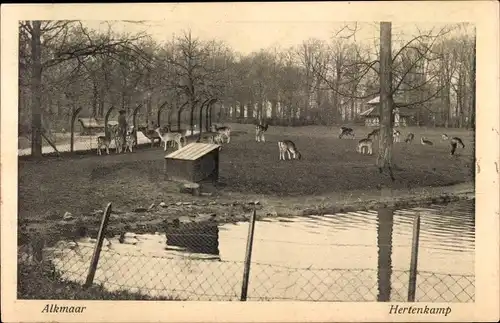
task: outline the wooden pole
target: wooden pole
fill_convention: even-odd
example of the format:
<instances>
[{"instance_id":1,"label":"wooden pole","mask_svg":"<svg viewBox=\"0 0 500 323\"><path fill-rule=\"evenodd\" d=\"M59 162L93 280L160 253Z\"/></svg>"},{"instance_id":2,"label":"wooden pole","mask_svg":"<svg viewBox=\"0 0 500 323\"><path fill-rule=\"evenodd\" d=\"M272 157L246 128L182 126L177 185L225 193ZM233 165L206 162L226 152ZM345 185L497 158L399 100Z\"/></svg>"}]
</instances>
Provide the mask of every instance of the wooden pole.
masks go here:
<instances>
[{"instance_id":1,"label":"wooden pole","mask_svg":"<svg viewBox=\"0 0 500 323\"><path fill-rule=\"evenodd\" d=\"M95 249L92 257L90 266L86 281L83 287L87 288L91 286L93 282L97 267L104 238L105 233L111 212L111 203L108 203L102 218L101 225L99 230Z\"/></svg>"},{"instance_id":2,"label":"wooden pole","mask_svg":"<svg viewBox=\"0 0 500 323\"><path fill-rule=\"evenodd\" d=\"M410 272L409 277L408 300L410 303L415 301L416 286L417 272L418 252L419 244L420 222L420 215L417 213L414 218L413 227L412 247L411 254Z\"/></svg>"},{"instance_id":3,"label":"wooden pole","mask_svg":"<svg viewBox=\"0 0 500 323\"><path fill-rule=\"evenodd\" d=\"M253 241L255 225L256 214L256 210L254 205L254 210L252 214L250 219L247 243L246 253L244 265L243 284L242 283L241 301L246 301L248 288L250 270Z\"/></svg>"}]
</instances>

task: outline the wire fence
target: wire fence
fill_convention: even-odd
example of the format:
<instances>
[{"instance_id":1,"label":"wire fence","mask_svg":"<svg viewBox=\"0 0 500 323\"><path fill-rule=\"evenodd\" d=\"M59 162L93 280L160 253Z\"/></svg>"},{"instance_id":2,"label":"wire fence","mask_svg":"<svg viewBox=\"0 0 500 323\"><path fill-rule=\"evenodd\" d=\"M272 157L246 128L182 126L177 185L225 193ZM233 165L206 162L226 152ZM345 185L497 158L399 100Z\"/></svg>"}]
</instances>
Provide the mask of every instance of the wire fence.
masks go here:
<instances>
[{"instance_id":1,"label":"wire fence","mask_svg":"<svg viewBox=\"0 0 500 323\"><path fill-rule=\"evenodd\" d=\"M382 295L387 295L386 301L408 301L411 282L411 270L398 270L381 266L377 268L322 268L309 264L305 258L302 266L251 261L249 254L244 255L241 246L249 242L244 238L233 246L241 254L233 260L223 260L218 249L219 233L216 224L198 224L188 229L181 227L167 228L166 234L125 234L101 239L102 246L96 254L100 235L95 239L62 240L50 247L22 245L19 250L18 266L25 272L53 283L70 282L76 291L88 289L88 277L93 270L91 286L98 286L110 294L127 292L128 298L141 298L210 301L262 301L283 300L306 301L345 301L352 302L381 300ZM414 300L418 302L474 302L475 276L430 272L416 270ZM26 290L19 292L19 298L33 297ZM94 268L92 264L97 254L98 259ZM29 285L28 277L19 279L28 279L22 285ZM77 291L72 298L78 298Z\"/></svg>"},{"instance_id":2,"label":"wire fence","mask_svg":"<svg viewBox=\"0 0 500 323\"><path fill-rule=\"evenodd\" d=\"M42 154L46 154L81 151L89 151L97 149L97 137L105 135L104 128L106 117L85 117L80 115L81 107L67 117L63 119L58 119L52 116L46 116L42 123ZM169 125L172 130L181 131L187 135L191 134L190 129L190 111L182 110L179 121L177 114L170 110L161 108L160 112L156 111L152 112L147 116L144 110L144 104L140 104L132 108L127 111L127 125L136 125L137 143L139 145L151 143L151 139L138 129L143 127L148 128L149 123L154 123L153 129L157 126L163 127ZM31 155L31 127L25 120L24 125L19 130L18 156L27 156ZM112 107L106 112L110 114L107 120L108 125L112 125L117 124L116 114L118 109ZM210 125L212 122L220 122L226 120L213 110L210 119ZM199 107L194 109L193 120L195 127L198 127L200 123L199 112ZM208 118L205 111L201 121L205 127ZM111 141L111 148L115 149L115 143ZM194 129L193 134L199 131ZM160 116L163 109L163 117ZM180 125L180 129L175 128Z\"/></svg>"}]
</instances>

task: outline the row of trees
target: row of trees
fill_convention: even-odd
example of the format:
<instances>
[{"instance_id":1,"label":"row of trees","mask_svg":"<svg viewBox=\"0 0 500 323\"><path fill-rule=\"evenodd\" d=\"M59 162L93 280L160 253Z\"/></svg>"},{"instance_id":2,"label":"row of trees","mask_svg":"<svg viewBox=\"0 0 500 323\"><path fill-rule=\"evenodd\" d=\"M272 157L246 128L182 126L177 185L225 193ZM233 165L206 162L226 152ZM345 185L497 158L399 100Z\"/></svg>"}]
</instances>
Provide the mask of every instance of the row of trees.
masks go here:
<instances>
[{"instance_id":1,"label":"row of trees","mask_svg":"<svg viewBox=\"0 0 500 323\"><path fill-rule=\"evenodd\" d=\"M366 101L380 94L380 63L379 38L372 44L355 41L360 25L346 25L333 34L331 41L309 39L292 48L268 48L246 55L238 53L221 41L198 39L189 30L165 43L158 43L146 33L122 34L114 32L111 23L105 31L91 29L80 21L22 21L19 25L19 123L32 132L32 154L41 154L41 134L42 129L67 127L71 114L79 107L83 107L82 115L102 117L110 106L120 107L130 112L137 104L146 103L145 118L152 118L159 106L166 106L168 115L180 122L181 114L187 113L192 126L196 108L213 97L219 100L222 116L235 119L264 117L274 124L338 123L355 119ZM472 126L474 122L474 34L470 32L470 27L462 24L418 32L400 41L391 40L391 95L402 95L421 123L436 125Z\"/></svg>"}]
</instances>

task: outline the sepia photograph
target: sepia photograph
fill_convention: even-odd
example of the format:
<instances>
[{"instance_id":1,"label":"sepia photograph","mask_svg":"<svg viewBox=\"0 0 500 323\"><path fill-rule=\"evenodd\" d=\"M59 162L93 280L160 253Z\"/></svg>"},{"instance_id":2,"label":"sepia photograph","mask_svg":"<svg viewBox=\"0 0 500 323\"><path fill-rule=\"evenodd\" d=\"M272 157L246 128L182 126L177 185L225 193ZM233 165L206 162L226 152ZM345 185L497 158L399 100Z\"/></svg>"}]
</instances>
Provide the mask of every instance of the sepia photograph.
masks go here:
<instances>
[{"instance_id":1,"label":"sepia photograph","mask_svg":"<svg viewBox=\"0 0 500 323\"><path fill-rule=\"evenodd\" d=\"M384 306L376 316L354 316L358 320L479 320L478 301L492 293L483 316L498 317L498 289L486 290L477 270L489 266L485 286L498 284L498 193L487 204L487 194L498 192L498 97L498 63L498 45L489 53L492 66L479 70L481 37L498 37L498 21L481 22L478 13L493 9L486 0L472 19L464 19L472 3L457 4L453 19L405 19L406 12L396 5L390 15L321 15L322 7L341 12L343 3L231 3L134 5L65 5L43 6L2 6L2 19L11 11L16 17L2 23L2 41L15 55L7 75L5 53L2 49L2 312L6 303L6 287L13 302L26 302L37 320L78 321L91 311L95 321L124 321L125 303L115 303L116 319L102 313L112 301L138 301L136 311L153 304L159 316L163 305L188 308L201 301L206 311L219 309L210 304L267 304L268 320L273 320L272 304L283 306L318 304L328 313L328 303L354 306L369 303ZM491 249L479 249L477 215L483 218ZM319 13L317 17L302 15L300 7ZM194 320L216 321L208 312ZM478 85L483 70L482 82L492 82L487 89ZM12 273L6 283L5 263ZM295 13L281 14L287 7Z\"/></svg>"}]
</instances>

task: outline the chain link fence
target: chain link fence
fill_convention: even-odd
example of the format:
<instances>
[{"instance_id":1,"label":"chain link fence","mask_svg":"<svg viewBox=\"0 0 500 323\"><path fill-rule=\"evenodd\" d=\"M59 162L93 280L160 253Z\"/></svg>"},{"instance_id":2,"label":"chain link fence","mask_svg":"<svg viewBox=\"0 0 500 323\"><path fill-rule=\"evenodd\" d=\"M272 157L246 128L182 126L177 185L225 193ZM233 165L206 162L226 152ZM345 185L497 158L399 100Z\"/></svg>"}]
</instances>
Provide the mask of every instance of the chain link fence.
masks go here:
<instances>
[{"instance_id":1,"label":"chain link fence","mask_svg":"<svg viewBox=\"0 0 500 323\"><path fill-rule=\"evenodd\" d=\"M242 237L231 246L231 260L222 260L218 243L219 233L217 224L208 222L187 226L178 223L166 228L166 233L142 234L123 233L116 236L108 236L102 240L102 245L91 287L85 287L98 240L89 238L61 240L48 248L39 243L23 245L18 250L18 262L20 285L19 298L33 298L34 294L55 292L42 286L42 291L29 290L25 286L39 286L30 282L30 278L44 279L65 289L68 283L74 291L71 298L138 299L165 299L207 301L239 301L242 297L242 287L247 284L247 301L289 300L300 301L346 301L350 302L375 301L384 290L389 293L391 301L407 301L411 271L391 269L385 274L389 281L381 281L381 268L319 268L308 264L307 258L300 262L304 266L291 266L265 263L258 261L250 261L248 281L244 280L246 238ZM420 302L474 302L475 276L417 271L415 301ZM98 286L99 293L82 292Z\"/></svg>"}]
</instances>

